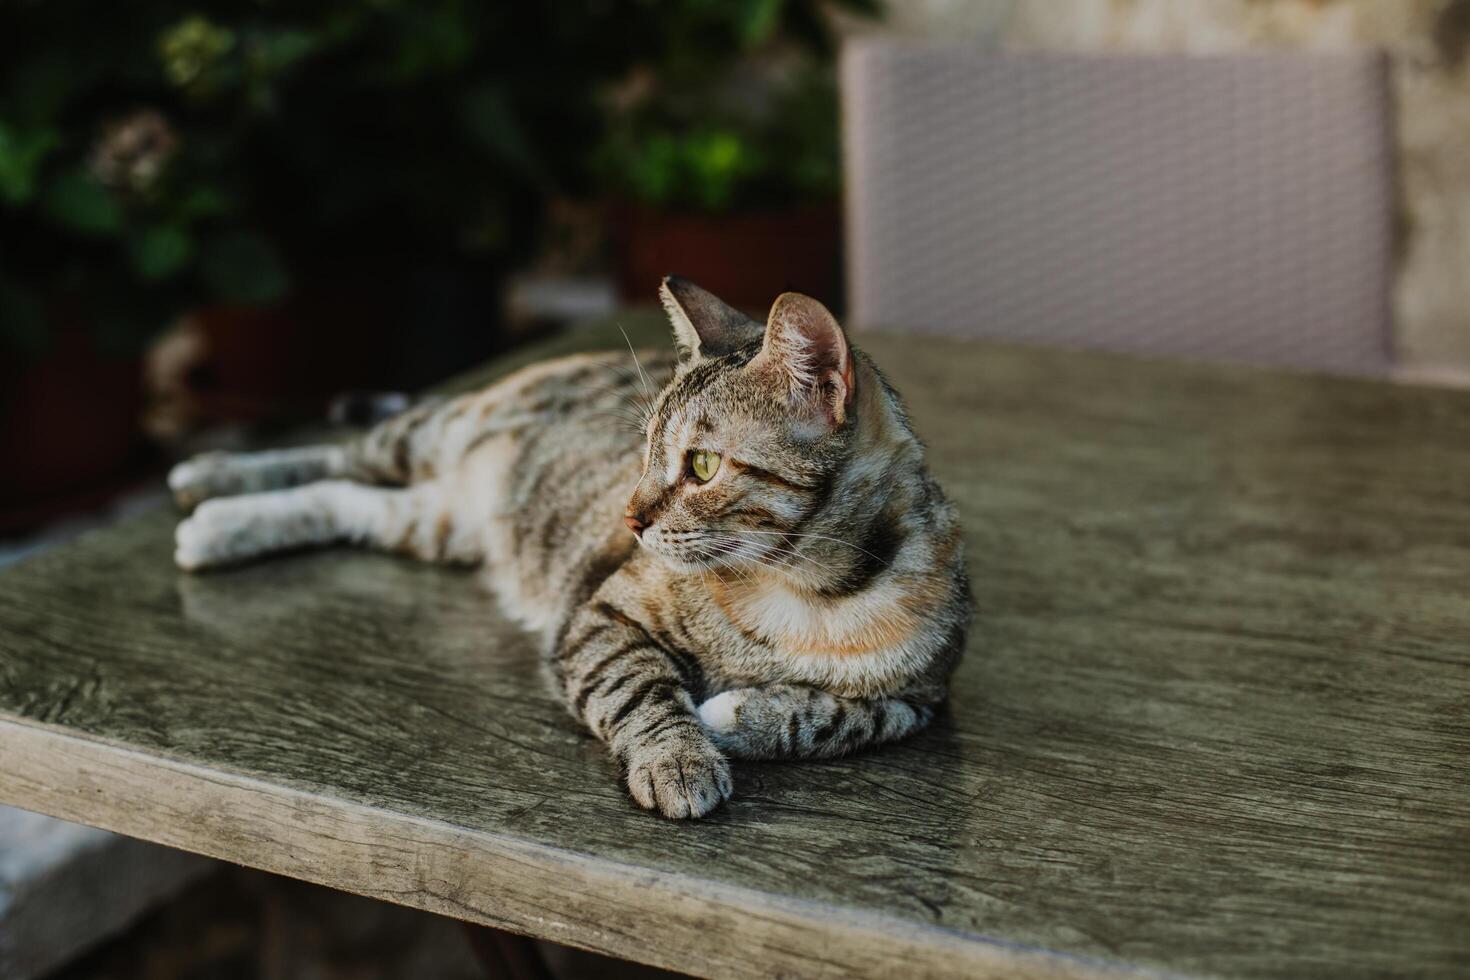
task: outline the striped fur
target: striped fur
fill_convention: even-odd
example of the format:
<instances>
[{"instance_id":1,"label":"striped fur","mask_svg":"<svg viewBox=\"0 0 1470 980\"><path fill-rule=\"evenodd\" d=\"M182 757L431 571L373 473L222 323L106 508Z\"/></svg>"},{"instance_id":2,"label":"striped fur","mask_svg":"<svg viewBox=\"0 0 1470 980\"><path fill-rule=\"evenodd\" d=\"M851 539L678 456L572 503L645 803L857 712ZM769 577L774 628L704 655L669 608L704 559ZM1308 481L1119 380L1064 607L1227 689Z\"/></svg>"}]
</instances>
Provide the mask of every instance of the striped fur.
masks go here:
<instances>
[{"instance_id":1,"label":"striped fur","mask_svg":"<svg viewBox=\"0 0 1470 980\"><path fill-rule=\"evenodd\" d=\"M416 407L347 445L198 458L177 467L169 480L182 506L200 505L178 528L176 559L185 570L204 569L291 548L349 541L433 561L478 565L504 607L540 637L555 692L622 765L634 801L671 817L700 817L733 791L728 759L831 757L903 737L929 723L963 646L971 605L955 514L924 467L923 451L892 388L819 303L792 293L779 298L763 326L688 283L670 279L660 292L673 322L678 355L646 356L636 368L615 354L582 355L536 365L475 394ZM691 476L689 458L695 448L720 454L722 464L706 484ZM623 525L625 516L643 525L640 537Z\"/></svg>"}]
</instances>

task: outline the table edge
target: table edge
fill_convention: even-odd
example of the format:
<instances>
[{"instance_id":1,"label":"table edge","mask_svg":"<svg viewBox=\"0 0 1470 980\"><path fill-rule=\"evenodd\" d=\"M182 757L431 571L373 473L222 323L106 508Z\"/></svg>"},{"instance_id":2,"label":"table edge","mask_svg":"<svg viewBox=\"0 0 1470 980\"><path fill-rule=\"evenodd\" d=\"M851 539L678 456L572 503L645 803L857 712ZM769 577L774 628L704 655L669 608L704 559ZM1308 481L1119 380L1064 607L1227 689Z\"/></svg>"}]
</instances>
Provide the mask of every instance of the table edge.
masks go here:
<instances>
[{"instance_id":1,"label":"table edge","mask_svg":"<svg viewBox=\"0 0 1470 980\"><path fill-rule=\"evenodd\" d=\"M648 869L342 799L146 752L0 712L0 802L226 861L476 923L696 975L715 968L720 976L888 976L996 978L1057 978L1159 975L1157 971L815 903ZM656 924L639 920L656 914Z\"/></svg>"}]
</instances>

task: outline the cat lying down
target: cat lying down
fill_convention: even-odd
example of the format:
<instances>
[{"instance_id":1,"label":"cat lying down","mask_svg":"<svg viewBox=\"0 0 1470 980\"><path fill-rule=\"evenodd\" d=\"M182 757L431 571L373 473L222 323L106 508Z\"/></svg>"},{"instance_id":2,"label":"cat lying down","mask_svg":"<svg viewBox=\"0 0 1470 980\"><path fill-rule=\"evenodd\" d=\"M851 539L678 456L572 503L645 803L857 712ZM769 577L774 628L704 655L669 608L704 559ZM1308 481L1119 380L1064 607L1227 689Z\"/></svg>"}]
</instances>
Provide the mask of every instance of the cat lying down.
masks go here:
<instances>
[{"instance_id":1,"label":"cat lying down","mask_svg":"<svg viewBox=\"0 0 1470 980\"><path fill-rule=\"evenodd\" d=\"M762 326L689 282L671 278L660 288L678 350L628 371L626 354L587 354L536 364L473 394L414 407L348 444L249 454L210 454L176 466L168 481L182 506L200 505L177 529L176 562L191 572L308 545L354 542L434 561L480 565L505 609L541 638L556 696L615 754L635 802L674 818L701 817L732 795L729 759L826 758L907 736L929 723L963 647L972 608L956 516L931 476L897 395L820 302L792 292L779 296ZM640 397L647 399L636 427L628 425Z\"/></svg>"}]
</instances>

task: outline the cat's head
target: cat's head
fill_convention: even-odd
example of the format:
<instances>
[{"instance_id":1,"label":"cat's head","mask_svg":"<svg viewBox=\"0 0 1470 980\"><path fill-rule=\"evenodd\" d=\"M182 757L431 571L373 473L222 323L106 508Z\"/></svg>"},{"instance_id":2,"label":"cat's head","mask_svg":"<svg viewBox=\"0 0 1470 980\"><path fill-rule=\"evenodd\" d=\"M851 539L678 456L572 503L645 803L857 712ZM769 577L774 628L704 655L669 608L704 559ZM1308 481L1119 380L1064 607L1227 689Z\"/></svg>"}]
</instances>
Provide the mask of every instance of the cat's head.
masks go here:
<instances>
[{"instance_id":1,"label":"cat's head","mask_svg":"<svg viewBox=\"0 0 1470 980\"><path fill-rule=\"evenodd\" d=\"M693 568L791 565L790 537L829 499L834 482L851 458L860 399L856 358L839 323L820 302L799 293L786 293L778 297L763 325L689 282L670 277L659 290L673 327L681 363L671 383L658 395L649 421L643 474L627 506L627 522L646 548L678 567Z\"/></svg>"}]
</instances>

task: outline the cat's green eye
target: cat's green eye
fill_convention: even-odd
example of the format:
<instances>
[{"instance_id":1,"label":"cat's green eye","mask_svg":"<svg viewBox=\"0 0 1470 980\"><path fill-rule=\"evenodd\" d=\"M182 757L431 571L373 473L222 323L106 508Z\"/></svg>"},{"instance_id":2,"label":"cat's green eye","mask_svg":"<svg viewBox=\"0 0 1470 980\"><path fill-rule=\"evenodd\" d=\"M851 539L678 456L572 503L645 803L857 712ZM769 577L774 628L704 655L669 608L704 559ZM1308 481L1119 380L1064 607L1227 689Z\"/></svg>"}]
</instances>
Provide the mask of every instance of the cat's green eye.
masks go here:
<instances>
[{"instance_id":1,"label":"cat's green eye","mask_svg":"<svg viewBox=\"0 0 1470 980\"><path fill-rule=\"evenodd\" d=\"M691 451L690 458L690 468L696 479L703 483L713 478L720 466L722 456L713 452L701 450Z\"/></svg>"}]
</instances>

